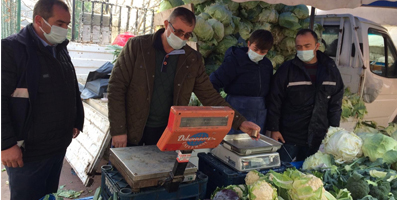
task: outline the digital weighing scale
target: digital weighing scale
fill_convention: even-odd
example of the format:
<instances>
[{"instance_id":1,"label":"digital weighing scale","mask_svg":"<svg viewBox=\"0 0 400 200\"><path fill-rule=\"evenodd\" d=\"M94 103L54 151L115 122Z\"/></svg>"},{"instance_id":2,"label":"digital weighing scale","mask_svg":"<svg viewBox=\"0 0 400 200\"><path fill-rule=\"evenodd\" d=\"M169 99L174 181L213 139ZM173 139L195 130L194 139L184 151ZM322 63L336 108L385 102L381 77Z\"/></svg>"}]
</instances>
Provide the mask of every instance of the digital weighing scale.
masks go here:
<instances>
[{"instance_id":1,"label":"digital weighing scale","mask_svg":"<svg viewBox=\"0 0 400 200\"><path fill-rule=\"evenodd\" d=\"M281 164L279 154L275 151L279 150L282 144L281 143L266 136L261 135L259 140L252 140L250 136L245 133L240 134L235 134L227 135L219 146L210 151L216 157L228 165L239 171L246 171L263 169L279 167Z\"/></svg>"},{"instance_id":2,"label":"digital weighing scale","mask_svg":"<svg viewBox=\"0 0 400 200\"><path fill-rule=\"evenodd\" d=\"M200 107L190 106L172 106L167 127L156 146L141 146L121 148L111 148L110 161L122 175L133 191L137 192L142 188L162 185L166 187L167 191L172 192L177 191L181 182L194 180L197 167L190 163L189 160L193 149L210 148L214 148L218 146L231 128L234 116L234 112L231 108L224 106L204 106Z\"/></svg>"}]
</instances>

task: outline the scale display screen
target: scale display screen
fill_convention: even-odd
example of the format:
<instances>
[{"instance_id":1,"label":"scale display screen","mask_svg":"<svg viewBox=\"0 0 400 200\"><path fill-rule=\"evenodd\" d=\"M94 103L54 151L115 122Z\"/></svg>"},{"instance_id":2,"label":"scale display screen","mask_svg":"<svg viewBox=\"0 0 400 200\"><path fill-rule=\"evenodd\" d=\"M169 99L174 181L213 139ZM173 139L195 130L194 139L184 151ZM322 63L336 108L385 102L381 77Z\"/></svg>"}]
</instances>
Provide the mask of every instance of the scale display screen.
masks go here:
<instances>
[{"instance_id":1,"label":"scale display screen","mask_svg":"<svg viewBox=\"0 0 400 200\"><path fill-rule=\"evenodd\" d=\"M220 143L232 127L232 124L234 116L234 111L230 108L226 106L171 106L170 114L167 126L157 145L161 151L188 150L207 148L214 148L220 144Z\"/></svg>"},{"instance_id":2,"label":"scale display screen","mask_svg":"<svg viewBox=\"0 0 400 200\"><path fill-rule=\"evenodd\" d=\"M186 117L181 119L180 127L197 127L216 126L227 126L228 122L228 118L226 117Z\"/></svg>"}]
</instances>

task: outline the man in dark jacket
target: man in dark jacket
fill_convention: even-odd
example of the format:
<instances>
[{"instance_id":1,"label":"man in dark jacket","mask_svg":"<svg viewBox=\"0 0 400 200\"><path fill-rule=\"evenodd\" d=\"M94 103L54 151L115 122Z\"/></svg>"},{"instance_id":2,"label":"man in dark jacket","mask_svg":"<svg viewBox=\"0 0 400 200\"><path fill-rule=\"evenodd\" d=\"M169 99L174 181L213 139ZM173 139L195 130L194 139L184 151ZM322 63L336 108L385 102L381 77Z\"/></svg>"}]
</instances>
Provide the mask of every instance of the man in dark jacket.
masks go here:
<instances>
[{"instance_id":1,"label":"man in dark jacket","mask_svg":"<svg viewBox=\"0 0 400 200\"><path fill-rule=\"evenodd\" d=\"M193 91L204 106L229 106L213 87L206 73L202 60L201 54L186 45L186 41L190 38L196 23L195 14L186 8L178 7L171 14L169 19L164 21L165 29L160 29L154 34L141 36L132 38L127 42L118 58L111 75L108 90L108 100L110 128L113 147L124 147L134 145L156 145L167 125L171 106L187 106ZM247 120L236 111L232 127L250 134L254 130L260 130L259 126Z\"/></svg>"},{"instance_id":2,"label":"man in dark jacket","mask_svg":"<svg viewBox=\"0 0 400 200\"><path fill-rule=\"evenodd\" d=\"M39 0L35 5L33 13L34 22L23 29L19 33L3 39L1 44L2 50L1 71L2 87L2 123L1 138L2 146L1 159L7 170L11 195L12 200L37 200L47 194L57 192L60 174L66 150L72 139L76 137L82 129L84 116L82 103L80 97L75 71L66 47L68 40L66 40L68 24L70 23L70 13L67 5L62 0Z\"/></svg>"},{"instance_id":3,"label":"man in dark jacket","mask_svg":"<svg viewBox=\"0 0 400 200\"><path fill-rule=\"evenodd\" d=\"M267 129L271 131L271 137L276 140L283 142L283 147L279 150L280 156L282 161L291 162L295 157L298 162L302 160L318 151L321 142L325 136L329 126L339 127L341 115L341 107L344 90L344 85L340 73L333 60L318 50L319 46L317 35L314 31L307 29L303 29L298 32L296 38L296 44L297 54L294 59L286 62L279 68L273 78L273 81L267 104L268 112Z\"/></svg>"},{"instance_id":4,"label":"man in dark jacket","mask_svg":"<svg viewBox=\"0 0 400 200\"><path fill-rule=\"evenodd\" d=\"M210 80L214 87L219 92L221 88L227 93L226 100L229 104L243 115L246 119L255 123L261 127L261 133L265 134L265 124L267 113L265 102L266 97L269 91L271 81L273 73L273 67L271 61L267 58L265 56L271 48L273 44L273 36L269 31L260 29L253 32L248 41L248 47L231 47L226 51L224 60L221 66L214 72L210 76ZM235 134L239 132L232 129L228 134Z\"/></svg>"}]
</instances>

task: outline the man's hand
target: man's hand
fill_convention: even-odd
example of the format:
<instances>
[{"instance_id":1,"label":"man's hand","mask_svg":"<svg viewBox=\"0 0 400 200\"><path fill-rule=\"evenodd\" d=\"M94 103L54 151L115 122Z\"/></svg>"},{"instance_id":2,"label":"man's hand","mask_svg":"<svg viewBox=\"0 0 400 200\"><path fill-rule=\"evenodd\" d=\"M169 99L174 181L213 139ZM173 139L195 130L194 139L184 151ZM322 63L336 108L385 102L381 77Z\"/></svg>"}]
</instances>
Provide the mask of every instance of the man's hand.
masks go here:
<instances>
[{"instance_id":1,"label":"man's hand","mask_svg":"<svg viewBox=\"0 0 400 200\"><path fill-rule=\"evenodd\" d=\"M125 135L121 135L113 136L112 139L112 145L116 148L122 147L126 147L127 145L127 134L123 134Z\"/></svg>"},{"instance_id":2,"label":"man's hand","mask_svg":"<svg viewBox=\"0 0 400 200\"><path fill-rule=\"evenodd\" d=\"M277 141L279 141L279 140L283 143L285 143L285 141L282 135L279 131L272 131L271 134L271 138Z\"/></svg>"},{"instance_id":3,"label":"man's hand","mask_svg":"<svg viewBox=\"0 0 400 200\"><path fill-rule=\"evenodd\" d=\"M251 136L253 130L256 130L258 133L256 138L251 138L254 139L258 140L260 137L260 132L261 128L256 124L252 122L248 121L244 121L240 126L240 130L246 133L250 136Z\"/></svg>"},{"instance_id":4,"label":"man's hand","mask_svg":"<svg viewBox=\"0 0 400 200\"><path fill-rule=\"evenodd\" d=\"M16 168L17 167L23 167L23 161L22 157L23 157L21 149L16 145L15 145L10 148L2 151L1 152L1 157L2 163L4 166Z\"/></svg>"},{"instance_id":5,"label":"man's hand","mask_svg":"<svg viewBox=\"0 0 400 200\"><path fill-rule=\"evenodd\" d=\"M76 138L79 134L80 133L79 129L75 128L73 128L73 138Z\"/></svg>"}]
</instances>

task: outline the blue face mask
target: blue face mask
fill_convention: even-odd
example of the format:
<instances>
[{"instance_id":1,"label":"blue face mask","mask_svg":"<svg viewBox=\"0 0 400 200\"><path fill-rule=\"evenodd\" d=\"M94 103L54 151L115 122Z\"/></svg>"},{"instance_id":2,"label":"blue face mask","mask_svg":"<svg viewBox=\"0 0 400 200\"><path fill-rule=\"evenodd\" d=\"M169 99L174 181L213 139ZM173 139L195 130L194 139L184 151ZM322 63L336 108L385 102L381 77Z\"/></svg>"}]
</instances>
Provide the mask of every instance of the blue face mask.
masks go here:
<instances>
[{"instance_id":1,"label":"blue face mask","mask_svg":"<svg viewBox=\"0 0 400 200\"><path fill-rule=\"evenodd\" d=\"M315 48L314 50L307 50L299 51L298 49L297 54L297 56L300 60L304 62L308 62L312 60L313 59L315 55L314 56L314 52Z\"/></svg>"},{"instance_id":2,"label":"blue face mask","mask_svg":"<svg viewBox=\"0 0 400 200\"><path fill-rule=\"evenodd\" d=\"M255 52L249 48L248 55L250 59L251 60L256 63L257 63L262 60L265 56L267 54L261 55Z\"/></svg>"}]
</instances>

